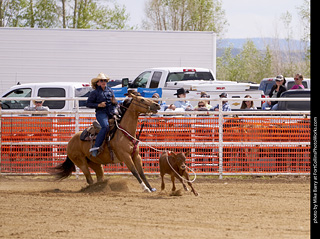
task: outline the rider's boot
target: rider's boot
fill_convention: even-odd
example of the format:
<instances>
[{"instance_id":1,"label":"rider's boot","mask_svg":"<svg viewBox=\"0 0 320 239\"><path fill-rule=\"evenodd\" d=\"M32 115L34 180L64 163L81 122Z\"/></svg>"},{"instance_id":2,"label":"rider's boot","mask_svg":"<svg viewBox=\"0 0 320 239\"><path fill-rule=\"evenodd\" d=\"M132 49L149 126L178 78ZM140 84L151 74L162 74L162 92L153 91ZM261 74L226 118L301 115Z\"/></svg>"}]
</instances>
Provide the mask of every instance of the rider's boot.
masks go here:
<instances>
[{"instance_id":1,"label":"rider's boot","mask_svg":"<svg viewBox=\"0 0 320 239\"><path fill-rule=\"evenodd\" d=\"M89 151L93 157L96 157L98 155L99 151L98 152L99 148L100 147L94 147L89 150Z\"/></svg>"}]
</instances>

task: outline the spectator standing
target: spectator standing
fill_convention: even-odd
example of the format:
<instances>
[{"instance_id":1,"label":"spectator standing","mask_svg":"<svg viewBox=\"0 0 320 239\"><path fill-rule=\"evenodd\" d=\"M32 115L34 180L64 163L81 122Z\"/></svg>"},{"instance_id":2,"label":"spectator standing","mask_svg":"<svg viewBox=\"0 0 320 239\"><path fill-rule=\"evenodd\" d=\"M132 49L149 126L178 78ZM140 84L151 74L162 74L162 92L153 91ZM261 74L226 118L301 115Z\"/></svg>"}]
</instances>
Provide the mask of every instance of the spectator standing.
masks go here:
<instances>
[{"instance_id":1,"label":"spectator standing","mask_svg":"<svg viewBox=\"0 0 320 239\"><path fill-rule=\"evenodd\" d=\"M38 99L34 100L32 100L34 106L26 106L24 109L24 111L49 111L49 107L45 106L43 106L44 100ZM43 114L39 115L35 114L32 116L40 116Z\"/></svg>"}]
</instances>

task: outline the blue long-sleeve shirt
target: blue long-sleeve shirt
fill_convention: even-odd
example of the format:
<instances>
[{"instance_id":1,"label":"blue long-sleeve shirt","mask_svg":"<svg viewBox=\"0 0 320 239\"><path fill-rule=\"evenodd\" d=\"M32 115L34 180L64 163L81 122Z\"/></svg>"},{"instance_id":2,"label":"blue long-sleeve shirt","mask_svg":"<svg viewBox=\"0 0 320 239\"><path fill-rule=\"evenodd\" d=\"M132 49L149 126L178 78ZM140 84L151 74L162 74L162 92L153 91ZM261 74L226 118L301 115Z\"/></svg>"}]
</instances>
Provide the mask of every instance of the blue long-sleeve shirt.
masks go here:
<instances>
[{"instance_id":1,"label":"blue long-sleeve shirt","mask_svg":"<svg viewBox=\"0 0 320 239\"><path fill-rule=\"evenodd\" d=\"M180 100L182 101L175 101L174 104L176 108L183 108L185 111L188 107L192 110L193 110L193 106L191 105L190 101L184 100Z\"/></svg>"},{"instance_id":2,"label":"blue long-sleeve shirt","mask_svg":"<svg viewBox=\"0 0 320 239\"><path fill-rule=\"evenodd\" d=\"M226 102L226 103L222 105L222 111L231 111L231 108L228 102ZM219 109L219 104L216 105L216 106L210 109L210 111L214 111L215 109Z\"/></svg>"},{"instance_id":3,"label":"blue long-sleeve shirt","mask_svg":"<svg viewBox=\"0 0 320 239\"><path fill-rule=\"evenodd\" d=\"M107 114L109 118L113 116L114 112L116 106L112 103L112 99L114 96L113 90L109 87L107 87L103 90L99 85L95 90L91 92L88 98L86 105L89 108L95 108L97 114L100 113L105 113ZM102 102L106 102L106 107L98 107L98 105Z\"/></svg>"}]
</instances>

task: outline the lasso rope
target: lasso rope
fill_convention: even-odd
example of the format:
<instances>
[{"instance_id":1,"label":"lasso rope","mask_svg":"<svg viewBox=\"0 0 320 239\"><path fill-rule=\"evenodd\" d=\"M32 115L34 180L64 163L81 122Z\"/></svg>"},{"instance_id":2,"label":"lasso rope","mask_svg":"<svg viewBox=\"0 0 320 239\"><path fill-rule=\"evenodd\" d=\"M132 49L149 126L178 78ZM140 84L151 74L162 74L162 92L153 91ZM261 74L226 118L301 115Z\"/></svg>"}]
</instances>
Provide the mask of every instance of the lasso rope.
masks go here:
<instances>
[{"instance_id":1,"label":"lasso rope","mask_svg":"<svg viewBox=\"0 0 320 239\"><path fill-rule=\"evenodd\" d=\"M173 170L178 177L184 181L189 183L193 183L196 179L196 173L192 169L185 165L185 167L191 171L192 171L192 172L194 175L194 179L192 180L191 181L184 178L177 173L170 163L168 159L168 157L169 151L162 151L167 153L166 158L167 162L172 170Z\"/></svg>"},{"instance_id":2,"label":"lasso rope","mask_svg":"<svg viewBox=\"0 0 320 239\"><path fill-rule=\"evenodd\" d=\"M166 153L166 157L167 163L168 163L170 167L179 178L184 181L188 183L193 183L196 179L196 174L194 170L190 168L186 165L185 166L188 170L192 171L192 172L194 175L194 179L192 180L188 180L179 175L174 168L173 168L168 159L168 154L171 152L167 150L161 150L157 149L152 146L151 147L148 143L144 142L149 148L150 148L156 151L160 152L164 152ZM116 127L128 136L130 137L137 142L143 142L143 141L140 140L131 135L131 134L121 127L118 126L117 120L115 120Z\"/></svg>"}]
</instances>

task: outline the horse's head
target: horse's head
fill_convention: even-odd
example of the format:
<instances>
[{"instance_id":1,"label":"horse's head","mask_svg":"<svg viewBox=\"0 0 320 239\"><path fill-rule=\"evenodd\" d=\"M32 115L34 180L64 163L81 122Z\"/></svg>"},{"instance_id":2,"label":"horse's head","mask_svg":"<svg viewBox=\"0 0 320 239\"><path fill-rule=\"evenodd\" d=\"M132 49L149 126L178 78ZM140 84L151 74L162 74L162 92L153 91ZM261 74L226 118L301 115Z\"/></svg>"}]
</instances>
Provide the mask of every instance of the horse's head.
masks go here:
<instances>
[{"instance_id":1,"label":"horse's head","mask_svg":"<svg viewBox=\"0 0 320 239\"><path fill-rule=\"evenodd\" d=\"M130 104L134 106L134 110L140 113L158 113L156 112L160 109L160 105L158 103L151 99L145 98L140 96L136 96L131 94L132 99Z\"/></svg>"}]
</instances>

